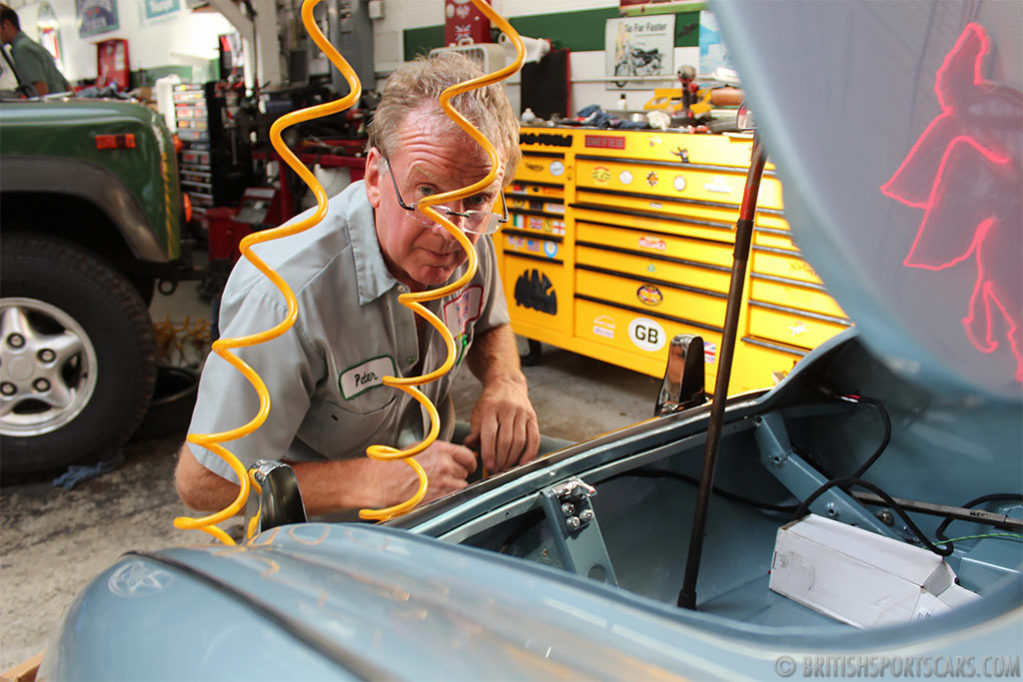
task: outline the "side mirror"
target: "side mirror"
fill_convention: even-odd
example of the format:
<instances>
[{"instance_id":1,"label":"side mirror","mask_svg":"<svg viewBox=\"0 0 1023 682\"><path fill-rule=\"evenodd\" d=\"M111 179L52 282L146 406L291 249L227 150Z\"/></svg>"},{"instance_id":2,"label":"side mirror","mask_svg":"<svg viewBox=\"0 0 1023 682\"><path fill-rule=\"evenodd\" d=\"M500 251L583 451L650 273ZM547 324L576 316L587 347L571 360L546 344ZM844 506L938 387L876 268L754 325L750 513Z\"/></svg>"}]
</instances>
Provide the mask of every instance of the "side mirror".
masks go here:
<instances>
[{"instance_id":1,"label":"side mirror","mask_svg":"<svg viewBox=\"0 0 1023 682\"><path fill-rule=\"evenodd\" d=\"M695 335L677 335L672 340L669 346L666 370L655 408L655 416L661 416L706 403L705 378L704 343L702 337Z\"/></svg>"},{"instance_id":2,"label":"side mirror","mask_svg":"<svg viewBox=\"0 0 1023 682\"><path fill-rule=\"evenodd\" d=\"M306 522L306 514L295 472L289 465L277 461L265 460L258 460L247 470L253 487L246 505L244 529L246 541L262 532L281 525Z\"/></svg>"}]
</instances>

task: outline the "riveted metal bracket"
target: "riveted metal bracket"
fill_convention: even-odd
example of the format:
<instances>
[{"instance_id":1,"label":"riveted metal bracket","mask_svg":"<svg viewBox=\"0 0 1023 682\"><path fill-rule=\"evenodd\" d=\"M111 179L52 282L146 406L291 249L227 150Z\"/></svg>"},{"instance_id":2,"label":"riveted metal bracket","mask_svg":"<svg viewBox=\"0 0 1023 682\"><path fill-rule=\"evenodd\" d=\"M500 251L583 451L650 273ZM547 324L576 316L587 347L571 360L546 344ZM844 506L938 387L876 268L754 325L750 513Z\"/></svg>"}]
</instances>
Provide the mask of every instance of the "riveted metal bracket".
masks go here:
<instances>
[{"instance_id":1,"label":"riveted metal bracket","mask_svg":"<svg viewBox=\"0 0 1023 682\"><path fill-rule=\"evenodd\" d=\"M541 497L547 518L551 526L554 543L562 558L562 563L567 570L613 585L618 585L591 501L597 490L577 478L573 478L541 490Z\"/></svg>"}]
</instances>

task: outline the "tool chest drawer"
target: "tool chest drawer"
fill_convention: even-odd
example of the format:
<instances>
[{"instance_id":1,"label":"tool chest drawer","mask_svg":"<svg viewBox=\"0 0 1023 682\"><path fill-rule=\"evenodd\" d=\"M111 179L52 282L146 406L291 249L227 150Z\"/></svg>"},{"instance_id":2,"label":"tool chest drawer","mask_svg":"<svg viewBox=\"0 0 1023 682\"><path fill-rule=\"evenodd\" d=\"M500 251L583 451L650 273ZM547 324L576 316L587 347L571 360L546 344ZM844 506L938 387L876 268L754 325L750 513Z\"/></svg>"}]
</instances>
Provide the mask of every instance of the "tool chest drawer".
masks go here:
<instances>
[{"instance_id":1,"label":"tool chest drawer","mask_svg":"<svg viewBox=\"0 0 1023 682\"><path fill-rule=\"evenodd\" d=\"M826 316L750 299L749 304L749 314L748 333L754 337L783 343L807 349L812 349L838 333L850 327L851 323L846 319L833 316Z\"/></svg>"},{"instance_id":2,"label":"tool chest drawer","mask_svg":"<svg viewBox=\"0 0 1023 682\"><path fill-rule=\"evenodd\" d=\"M733 365L734 386L729 391L733 394L749 390L774 386L788 374L799 360L807 354L808 350L768 341L744 335L738 342Z\"/></svg>"},{"instance_id":3,"label":"tool chest drawer","mask_svg":"<svg viewBox=\"0 0 1023 682\"><path fill-rule=\"evenodd\" d=\"M549 259L506 250L504 254L502 278L510 314L517 321L541 326L566 334L571 332L572 297L570 280L572 276L563 263Z\"/></svg>"},{"instance_id":4,"label":"tool chest drawer","mask_svg":"<svg viewBox=\"0 0 1023 682\"><path fill-rule=\"evenodd\" d=\"M730 271L733 257L733 246L716 241L695 239L656 232L614 227L586 222L576 221L576 243L580 245L601 247L624 250L644 255L664 257L690 262L701 263ZM637 261L635 265L645 268L645 264Z\"/></svg>"},{"instance_id":5,"label":"tool chest drawer","mask_svg":"<svg viewBox=\"0 0 1023 682\"><path fill-rule=\"evenodd\" d=\"M718 167L699 167L671 161L653 161L613 160L599 157L576 156L576 183L578 187L633 194L640 194L687 201L697 206L702 203L735 207L740 206L745 183L746 169L726 169ZM763 177L758 205L765 209L782 210L781 185L775 177Z\"/></svg>"},{"instance_id":6,"label":"tool chest drawer","mask_svg":"<svg viewBox=\"0 0 1023 682\"><path fill-rule=\"evenodd\" d=\"M646 131L611 131L582 129L568 132L573 136L573 143L565 149L578 156L599 156L611 159L653 160L705 166L737 168L744 172L750 163L752 147L752 135L739 134L717 135L691 134L676 132ZM774 165L769 161L766 166L767 171L773 171Z\"/></svg>"},{"instance_id":7,"label":"tool chest drawer","mask_svg":"<svg viewBox=\"0 0 1023 682\"><path fill-rule=\"evenodd\" d=\"M553 235L543 236L532 234L532 231L526 230L510 229L506 228L501 231L500 236L505 254L514 253L543 258L557 260L560 264L563 260L563 241L561 237Z\"/></svg>"},{"instance_id":8,"label":"tool chest drawer","mask_svg":"<svg viewBox=\"0 0 1023 682\"><path fill-rule=\"evenodd\" d=\"M758 225L754 227L753 245L777 249L781 249L798 253L799 249L792 240L791 233L787 225L783 228L765 227Z\"/></svg>"},{"instance_id":9,"label":"tool chest drawer","mask_svg":"<svg viewBox=\"0 0 1023 682\"><path fill-rule=\"evenodd\" d=\"M631 277L624 274L594 269L577 264L575 271L575 290L577 295L618 305L645 308L657 313L713 326L721 326L725 318L726 294L689 286L673 284L659 280Z\"/></svg>"},{"instance_id":10,"label":"tool chest drawer","mask_svg":"<svg viewBox=\"0 0 1023 682\"><path fill-rule=\"evenodd\" d=\"M751 257L752 266L751 271L755 273L773 276L821 285L821 281L811 266L796 253L767 247L753 246Z\"/></svg>"},{"instance_id":11,"label":"tool chest drawer","mask_svg":"<svg viewBox=\"0 0 1023 682\"><path fill-rule=\"evenodd\" d=\"M718 351L721 339L721 331L652 314L646 311L621 307L577 297L575 303L575 336L607 348L607 352L601 359L619 364L629 361L630 356L641 358L645 363L660 368L661 375L667 359L668 344L674 336L680 334L697 334L703 336L705 347L705 364L707 384L712 389L718 362Z\"/></svg>"},{"instance_id":12,"label":"tool chest drawer","mask_svg":"<svg viewBox=\"0 0 1023 682\"><path fill-rule=\"evenodd\" d=\"M847 319L846 314L822 286L753 273L750 279L749 297L754 300L777 304L813 313L831 316L836 318Z\"/></svg>"},{"instance_id":13,"label":"tool chest drawer","mask_svg":"<svg viewBox=\"0 0 1023 682\"><path fill-rule=\"evenodd\" d=\"M528 153L523 155L522 163L516 171L515 180L523 182L536 181L557 184L564 184L566 172L565 156L561 154L540 154Z\"/></svg>"}]
</instances>

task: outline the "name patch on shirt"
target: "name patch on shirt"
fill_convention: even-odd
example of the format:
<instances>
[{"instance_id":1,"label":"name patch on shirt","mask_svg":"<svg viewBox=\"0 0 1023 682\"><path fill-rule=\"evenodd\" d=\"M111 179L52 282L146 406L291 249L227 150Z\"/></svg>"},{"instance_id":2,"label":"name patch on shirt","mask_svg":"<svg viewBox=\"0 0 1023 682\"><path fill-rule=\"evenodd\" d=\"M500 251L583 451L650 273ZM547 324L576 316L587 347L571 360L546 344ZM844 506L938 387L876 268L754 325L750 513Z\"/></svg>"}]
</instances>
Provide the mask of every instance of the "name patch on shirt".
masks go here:
<instances>
[{"instance_id":1,"label":"name patch on shirt","mask_svg":"<svg viewBox=\"0 0 1023 682\"><path fill-rule=\"evenodd\" d=\"M457 336L465 331L469 323L473 322L480 318L482 310L482 302L483 288L477 284L468 287L456 298L446 303L443 310L445 324L452 333Z\"/></svg>"},{"instance_id":2,"label":"name patch on shirt","mask_svg":"<svg viewBox=\"0 0 1023 682\"><path fill-rule=\"evenodd\" d=\"M342 372L339 378L339 386L344 400L350 400L370 389L383 385L383 376L396 376L394 359L390 356L380 356L365 361Z\"/></svg>"}]
</instances>

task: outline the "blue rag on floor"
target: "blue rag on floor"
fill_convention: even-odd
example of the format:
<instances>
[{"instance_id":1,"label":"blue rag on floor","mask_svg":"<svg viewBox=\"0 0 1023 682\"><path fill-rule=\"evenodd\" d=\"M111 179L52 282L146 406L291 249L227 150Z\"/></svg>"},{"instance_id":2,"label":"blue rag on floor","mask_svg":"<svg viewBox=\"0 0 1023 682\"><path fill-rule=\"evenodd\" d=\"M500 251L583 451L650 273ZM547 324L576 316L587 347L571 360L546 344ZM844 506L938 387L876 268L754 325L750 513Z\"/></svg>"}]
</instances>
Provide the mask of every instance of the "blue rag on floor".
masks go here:
<instances>
[{"instance_id":1,"label":"blue rag on floor","mask_svg":"<svg viewBox=\"0 0 1023 682\"><path fill-rule=\"evenodd\" d=\"M117 470L125 461L125 457L119 449L114 455L109 458L100 461L93 465L70 465L64 473L52 481L53 487L62 486L69 491L76 485L81 482Z\"/></svg>"}]
</instances>

